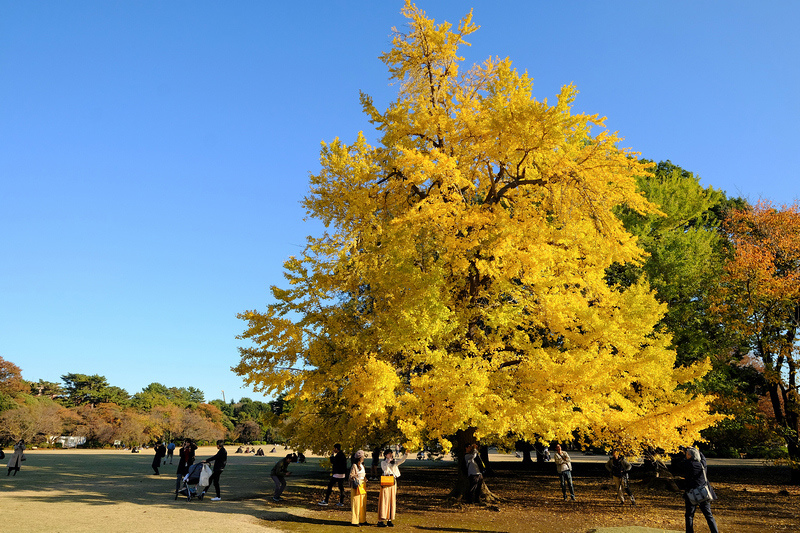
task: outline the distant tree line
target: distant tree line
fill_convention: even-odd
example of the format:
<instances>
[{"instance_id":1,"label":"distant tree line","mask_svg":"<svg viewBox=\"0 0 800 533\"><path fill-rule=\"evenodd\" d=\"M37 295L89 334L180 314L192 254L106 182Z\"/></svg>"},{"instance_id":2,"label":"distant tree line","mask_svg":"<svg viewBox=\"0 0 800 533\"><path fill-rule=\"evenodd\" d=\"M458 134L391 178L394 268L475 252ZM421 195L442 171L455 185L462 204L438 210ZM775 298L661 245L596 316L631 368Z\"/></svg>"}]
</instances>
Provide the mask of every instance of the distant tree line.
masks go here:
<instances>
[{"instance_id":1,"label":"distant tree line","mask_svg":"<svg viewBox=\"0 0 800 533\"><path fill-rule=\"evenodd\" d=\"M22 379L21 368L0 356L0 441L24 440L41 445L53 444L55 437L66 435L86 438L85 446L94 447L112 446L116 443L126 446L144 445L160 440L175 440L189 438L202 442L212 442L218 439L243 442L269 441L282 443L283 437L273 429L284 402L278 400L268 403L242 398L238 402L217 400L206 402L202 391L193 387L168 387L160 383L152 383L132 395L122 388L109 384L105 376L70 373L61 376L61 383L39 380L35 382Z\"/></svg>"}]
</instances>

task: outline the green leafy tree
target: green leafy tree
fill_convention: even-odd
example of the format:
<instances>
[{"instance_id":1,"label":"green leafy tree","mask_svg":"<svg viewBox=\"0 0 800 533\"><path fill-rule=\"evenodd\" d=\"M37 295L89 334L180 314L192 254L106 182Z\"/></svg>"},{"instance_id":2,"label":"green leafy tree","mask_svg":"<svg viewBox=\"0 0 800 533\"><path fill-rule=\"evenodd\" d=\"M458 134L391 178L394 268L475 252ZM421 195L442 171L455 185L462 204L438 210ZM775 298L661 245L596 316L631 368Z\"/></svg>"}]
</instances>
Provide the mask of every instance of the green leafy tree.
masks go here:
<instances>
[{"instance_id":1,"label":"green leafy tree","mask_svg":"<svg viewBox=\"0 0 800 533\"><path fill-rule=\"evenodd\" d=\"M46 397L54 400L57 398L65 396L65 391L61 384L53 382L45 381L40 379L36 382L30 382L30 394L39 397Z\"/></svg>"},{"instance_id":2,"label":"green leafy tree","mask_svg":"<svg viewBox=\"0 0 800 533\"><path fill-rule=\"evenodd\" d=\"M80 406L86 404L93 406L113 400L126 402L129 396L126 391L117 387L111 387L104 376L96 375L89 375L77 373L70 373L60 377L64 383L64 390L66 394L66 401L69 406Z\"/></svg>"},{"instance_id":3,"label":"green leafy tree","mask_svg":"<svg viewBox=\"0 0 800 533\"><path fill-rule=\"evenodd\" d=\"M676 351L678 364L689 364L706 358L710 354L719 352L720 343L724 337L718 320L709 314L710 294L716 289L725 261L725 241L719 234L720 216L729 202L721 191L702 187L697 176L667 161L656 164L653 174L636 177L637 187L648 200L658 206L663 215L640 213L625 207L618 209L619 216L628 231L637 237L638 243L648 255L642 265L616 263L609 269L608 278L612 284L632 285L644 277L656 292L656 297L668 307L659 327L672 333L672 344Z\"/></svg>"}]
</instances>

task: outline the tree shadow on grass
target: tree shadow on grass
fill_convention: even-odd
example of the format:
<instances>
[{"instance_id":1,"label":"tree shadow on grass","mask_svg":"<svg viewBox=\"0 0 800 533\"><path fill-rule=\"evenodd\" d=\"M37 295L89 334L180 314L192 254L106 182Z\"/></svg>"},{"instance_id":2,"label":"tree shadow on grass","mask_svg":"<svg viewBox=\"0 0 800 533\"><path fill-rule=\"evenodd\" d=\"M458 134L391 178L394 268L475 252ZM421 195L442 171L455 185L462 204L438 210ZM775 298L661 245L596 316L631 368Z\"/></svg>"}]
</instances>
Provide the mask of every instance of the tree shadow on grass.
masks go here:
<instances>
[{"instance_id":1,"label":"tree shadow on grass","mask_svg":"<svg viewBox=\"0 0 800 533\"><path fill-rule=\"evenodd\" d=\"M454 533L509 533L506 531L491 531L487 529L465 529L462 527L444 527L438 526L434 527L422 526L410 526L414 529L419 529L423 531L451 531Z\"/></svg>"},{"instance_id":2,"label":"tree shadow on grass","mask_svg":"<svg viewBox=\"0 0 800 533\"><path fill-rule=\"evenodd\" d=\"M270 522L283 522L300 523L315 526L324 526L328 528L335 526L352 527L349 520L343 521L308 516L304 516L293 514L287 511L279 510L269 511L258 513L257 517Z\"/></svg>"}]
</instances>

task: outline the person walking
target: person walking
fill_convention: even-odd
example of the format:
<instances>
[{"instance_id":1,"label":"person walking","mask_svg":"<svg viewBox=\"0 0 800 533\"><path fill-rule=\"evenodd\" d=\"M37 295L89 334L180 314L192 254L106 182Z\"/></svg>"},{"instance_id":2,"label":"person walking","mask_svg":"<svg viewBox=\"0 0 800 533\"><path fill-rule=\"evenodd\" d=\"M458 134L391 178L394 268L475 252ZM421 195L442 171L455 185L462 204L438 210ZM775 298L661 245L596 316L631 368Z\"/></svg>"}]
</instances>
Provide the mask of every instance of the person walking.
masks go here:
<instances>
[{"instance_id":1,"label":"person walking","mask_svg":"<svg viewBox=\"0 0 800 533\"><path fill-rule=\"evenodd\" d=\"M169 464L173 464L173 461L174 451L176 447L175 443L171 440L167 445L167 457L169 460ZM165 457L164 464L166 464L166 459Z\"/></svg>"},{"instance_id":2,"label":"person walking","mask_svg":"<svg viewBox=\"0 0 800 533\"><path fill-rule=\"evenodd\" d=\"M354 455L349 475L349 479L351 488L351 524L355 526L368 525L366 518L366 504L367 500L366 487L366 470L364 464L365 454L363 450L358 450Z\"/></svg>"},{"instance_id":3,"label":"person walking","mask_svg":"<svg viewBox=\"0 0 800 533\"><path fill-rule=\"evenodd\" d=\"M572 472L571 460L567 452L562 451L560 444L557 444L555 448L556 452L554 456L558 474L560 478L560 482L564 500L567 501L567 489L569 489L572 501L576 500L571 472Z\"/></svg>"},{"instance_id":4,"label":"person walking","mask_svg":"<svg viewBox=\"0 0 800 533\"><path fill-rule=\"evenodd\" d=\"M371 456L372 457L371 464L371 469L370 473L371 475L370 480L379 480L379 476L378 471L381 461L380 457L381 453L381 446L377 446L373 448Z\"/></svg>"},{"instance_id":5,"label":"person walking","mask_svg":"<svg viewBox=\"0 0 800 533\"><path fill-rule=\"evenodd\" d=\"M710 533L720 533L711 510L710 501L694 504L689 499L687 492L693 489L702 487L707 484L713 499L717 498L707 479L707 466L705 458L697 448L687 448L685 451L686 460L682 463L683 475L686 481L686 491L683 496L685 501L685 529L686 533L694 533L694 528L693 523L696 510L698 506L705 517Z\"/></svg>"},{"instance_id":6,"label":"person walking","mask_svg":"<svg viewBox=\"0 0 800 533\"><path fill-rule=\"evenodd\" d=\"M181 487L181 482L183 478L188 472L190 466L194 463L195 457L195 451L198 447L189 439L185 439L179 451L179 461L177 471L177 476L175 492L177 494Z\"/></svg>"},{"instance_id":7,"label":"person walking","mask_svg":"<svg viewBox=\"0 0 800 533\"><path fill-rule=\"evenodd\" d=\"M205 463L213 462L213 472L206 487L204 487L200 495L201 500L212 483L214 485L216 496L210 500L212 501L221 501L221 495L219 481L221 475L227 463L227 452L224 446L224 440L217 440L217 453L213 456L202 462Z\"/></svg>"},{"instance_id":8,"label":"person walking","mask_svg":"<svg viewBox=\"0 0 800 533\"><path fill-rule=\"evenodd\" d=\"M336 443L333 447L333 453L330 459L332 466L332 474L327 487L325 496L319 505L327 506L333 489L334 484L338 484L339 492L340 493L338 506L344 506L345 493L344 488L344 482L348 472L347 465L347 458L341 449L341 444Z\"/></svg>"},{"instance_id":9,"label":"person walking","mask_svg":"<svg viewBox=\"0 0 800 533\"><path fill-rule=\"evenodd\" d=\"M404 453L403 457L399 459L395 459L391 449L384 450L384 460L380 461L383 474L381 480L381 484L378 509L379 521L376 527L394 527L393 521L396 513L396 502L397 480L400 476L399 465L403 463L407 458L407 453ZM392 479L384 481L384 477Z\"/></svg>"},{"instance_id":10,"label":"person walking","mask_svg":"<svg viewBox=\"0 0 800 533\"><path fill-rule=\"evenodd\" d=\"M289 463L296 462L296 455L292 454L287 454L284 458L275 463L271 471L271 477L275 485L275 490L272 499L275 502L283 501L282 494L286 486L286 482L285 477L292 474L288 470Z\"/></svg>"},{"instance_id":11,"label":"person walking","mask_svg":"<svg viewBox=\"0 0 800 533\"><path fill-rule=\"evenodd\" d=\"M151 466L156 476L160 474L159 469L161 465L162 460L166 454L166 448L163 443L159 442L154 447L155 455Z\"/></svg>"},{"instance_id":12,"label":"person walking","mask_svg":"<svg viewBox=\"0 0 800 533\"><path fill-rule=\"evenodd\" d=\"M25 443L24 439L20 439L14 446L12 455L7 466L8 470L7 477L13 471L15 477L17 472L21 469L21 464L26 458L24 454L25 447Z\"/></svg>"},{"instance_id":13,"label":"person walking","mask_svg":"<svg viewBox=\"0 0 800 533\"><path fill-rule=\"evenodd\" d=\"M636 504L635 499L629 487L628 473L632 468L631 464L627 461L622 453L618 449L614 449L611 456L605 465L607 470L611 473L619 500L620 504L624 505L625 501L623 490L629 495L632 506Z\"/></svg>"}]
</instances>

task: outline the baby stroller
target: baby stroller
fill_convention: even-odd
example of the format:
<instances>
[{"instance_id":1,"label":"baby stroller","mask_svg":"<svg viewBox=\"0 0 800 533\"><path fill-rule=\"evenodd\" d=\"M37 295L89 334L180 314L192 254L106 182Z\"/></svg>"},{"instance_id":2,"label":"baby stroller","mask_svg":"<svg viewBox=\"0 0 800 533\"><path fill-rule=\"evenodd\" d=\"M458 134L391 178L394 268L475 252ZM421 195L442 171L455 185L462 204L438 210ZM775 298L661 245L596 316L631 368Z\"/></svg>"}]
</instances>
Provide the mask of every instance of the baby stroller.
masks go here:
<instances>
[{"instance_id":1,"label":"baby stroller","mask_svg":"<svg viewBox=\"0 0 800 533\"><path fill-rule=\"evenodd\" d=\"M198 494L200 490L208 486L212 471L211 467L205 463L198 463L190 466L188 472L183 478L180 490L175 495L175 500L177 500L179 495L187 497L187 501L191 501L195 496L202 500L202 493Z\"/></svg>"}]
</instances>

